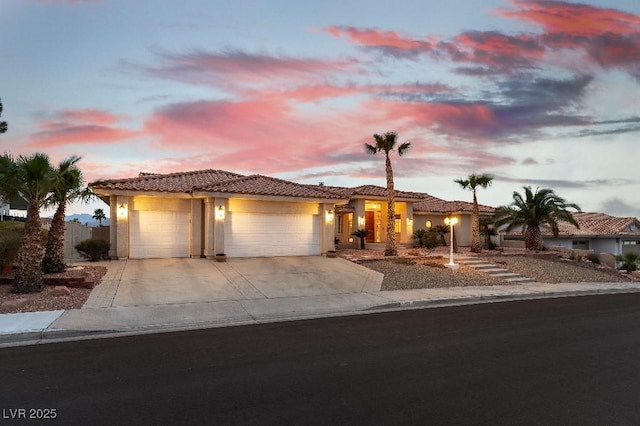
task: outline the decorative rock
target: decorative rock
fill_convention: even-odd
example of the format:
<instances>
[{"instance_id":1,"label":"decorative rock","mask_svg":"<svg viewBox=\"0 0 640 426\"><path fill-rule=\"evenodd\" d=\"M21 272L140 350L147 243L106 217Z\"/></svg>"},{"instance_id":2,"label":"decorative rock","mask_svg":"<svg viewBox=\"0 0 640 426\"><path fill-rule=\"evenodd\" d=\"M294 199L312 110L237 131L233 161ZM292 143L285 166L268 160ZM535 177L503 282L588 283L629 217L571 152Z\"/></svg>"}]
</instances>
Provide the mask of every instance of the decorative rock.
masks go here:
<instances>
[{"instance_id":1,"label":"decorative rock","mask_svg":"<svg viewBox=\"0 0 640 426\"><path fill-rule=\"evenodd\" d=\"M29 302L29 298L15 298L17 299L12 299L3 301L2 304L3 307L11 309L19 307Z\"/></svg>"},{"instance_id":2,"label":"decorative rock","mask_svg":"<svg viewBox=\"0 0 640 426\"><path fill-rule=\"evenodd\" d=\"M71 294L71 292L69 288L65 286L55 286L51 292L52 297L53 296L67 296Z\"/></svg>"}]
</instances>

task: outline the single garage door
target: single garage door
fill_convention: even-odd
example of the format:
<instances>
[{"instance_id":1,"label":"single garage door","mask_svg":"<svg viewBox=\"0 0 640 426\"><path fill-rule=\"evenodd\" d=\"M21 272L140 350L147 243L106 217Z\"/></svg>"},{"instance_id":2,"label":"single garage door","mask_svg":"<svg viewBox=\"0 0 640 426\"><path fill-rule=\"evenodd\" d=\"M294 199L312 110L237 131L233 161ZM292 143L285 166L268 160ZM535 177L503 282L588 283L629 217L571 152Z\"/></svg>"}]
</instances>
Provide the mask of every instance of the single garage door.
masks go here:
<instances>
[{"instance_id":1,"label":"single garage door","mask_svg":"<svg viewBox=\"0 0 640 426\"><path fill-rule=\"evenodd\" d=\"M320 219L319 215L282 214L234 213L230 212L230 217L225 226L225 253L232 257L263 257L286 256L320 255Z\"/></svg>"},{"instance_id":2,"label":"single garage door","mask_svg":"<svg viewBox=\"0 0 640 426\"><path fill-rule=\"evenodd\" d=\"M189 257L189 212L157 211L134 211L130 214L130 258L166 258Z\"/></svg>"}]
</instances>

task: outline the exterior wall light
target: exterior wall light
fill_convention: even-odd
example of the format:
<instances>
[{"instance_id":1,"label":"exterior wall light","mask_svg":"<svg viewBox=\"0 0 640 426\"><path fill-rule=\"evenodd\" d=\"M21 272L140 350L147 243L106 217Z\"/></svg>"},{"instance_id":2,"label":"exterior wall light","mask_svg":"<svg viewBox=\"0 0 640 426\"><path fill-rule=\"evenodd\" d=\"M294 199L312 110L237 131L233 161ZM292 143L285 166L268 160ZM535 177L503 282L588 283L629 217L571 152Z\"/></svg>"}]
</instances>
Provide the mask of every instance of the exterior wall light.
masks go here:
<instances>
[{"instance_id":1,"label":"exterior wall light","mask_svg":"<svg viewBox=\"0 0 640 426\"><path fill-rule=\"evenodd\" d=\"M216 208L216 212L215 216L216 220L224 220L225 216L225 210L223 205L219 205L217 209Z\"/></svg>"},{"instance_id":2,"label":"exterior wall light","mask_svg":"<svg viewBox=\"0 0 640 426\"><path fill-rule=\"evenodd\" d=\"M128 209L126 204L122 203L117 207L117 216L121 218L126 218L127 216L127 211Z\"/></svg>"},{"instance_id":3,"label":"exterior wall light","mask_svg":"<svg viewBox=\"0 0 640 426\"><path fill-rule=\"evenodd\" d=\"M365 225L365 217L363 216L359 216L358 219L358 226L360 227L364 227Z\"/></svg>"},{"instance_id":4,"label":"exterior wall light","mask_svg":"<svg viewBox=\"0 0 640 426\"><path fill-rule=\"evenodd\" d=\"M331 209L326 212L326 221L328 224L332 224L334 220L334 213Z\"/></svg>"},{"instance_id":5,"label":"exterior wall light","mask_svg":"<svg viewBox=\"0 0 640 426\"><path fill-rule=\"evenodd\" d=\"M450 226L450 259L448 264L445 264L446 267L453 269L457 269L459 265L455 264L453 258L453 251L454 225L458 223L458 219L455 217L446 217L444 220L445 224Z\"/></svg>"},{"instance_id":6,"label":"exterior wall light","mask_svg":"<svg viewBox=\"0 0 640 426\"><path fill-rule=\"evenodd\" d=\"M432 228L432 222L431 220L427 220L426 223L426 227L428 230Z\"/></svg>"}]
</instances>

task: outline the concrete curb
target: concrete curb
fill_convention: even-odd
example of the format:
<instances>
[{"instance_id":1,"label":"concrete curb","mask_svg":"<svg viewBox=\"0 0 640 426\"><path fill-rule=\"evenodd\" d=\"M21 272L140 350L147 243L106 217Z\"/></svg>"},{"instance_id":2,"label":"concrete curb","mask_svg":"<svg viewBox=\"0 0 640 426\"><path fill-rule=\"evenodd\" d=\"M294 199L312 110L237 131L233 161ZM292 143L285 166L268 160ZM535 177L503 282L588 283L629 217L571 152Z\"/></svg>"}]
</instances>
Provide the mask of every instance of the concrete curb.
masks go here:
<instances>
[{"instance_id":1,"label":"concrete curb","mask_svg":"<svg viewBox=\"0 0 640 426\"><path fill-rule=\"evenodd\" d=\"M226 320L220 319L195 323L169 323L127 328L100 330L44 329L36 331L21 332L10 334L0 334L0 348L5 347L41 344L96 339L193 330L294 321L357 315L362 315L413 309L422 309L485 303L506 302L511 301L612 294L625 294L640 293L640 288L617 289L608 288L604 289L574 290L568 291L509 294L431 299L396 301L354 310L338 310L331 312L312 314L269 316L244 320Z\"/></svg>"}]
</instances>

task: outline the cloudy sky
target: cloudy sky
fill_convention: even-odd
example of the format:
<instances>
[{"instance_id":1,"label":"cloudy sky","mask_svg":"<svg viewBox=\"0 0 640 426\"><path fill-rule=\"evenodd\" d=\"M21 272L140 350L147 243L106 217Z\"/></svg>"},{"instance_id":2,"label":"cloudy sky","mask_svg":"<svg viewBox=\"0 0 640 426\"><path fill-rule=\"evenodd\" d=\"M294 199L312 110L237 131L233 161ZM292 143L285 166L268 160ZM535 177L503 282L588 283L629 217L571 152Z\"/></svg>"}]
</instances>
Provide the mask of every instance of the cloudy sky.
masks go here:
<instances>
[{"instance_id":1,"label":"cloudy sky","mask_svg":"<svg viewBox=\"0 0 640 426\"><path fill-rule=\"evenodd\" d=\"M386 1L202 0L162 1L140 0L3 0L0 15L0 94L9 131L0 136L0 150L17 155L43 151L56 161L73 154L82 156L81 166L87 180L135 176L140 172L171 172L213 168L248 174L264 174L302 182L336 185L385 184L383 158L366 154L362 144L373 141L372 134L394 130L413 146L405 157L393 157L397 189L424 192L450 200L471 198L453 180L476 172L495 175L495 185L479 194L481 204L506 205L523 186L548 187L585 210L624 216L640 216L639 138L640 134L640 2L632 0L542 1L524 0L404 0ZM93 211L94 206L72 206L70 212Z\"/></svg>"}]
</instances>

